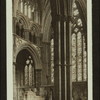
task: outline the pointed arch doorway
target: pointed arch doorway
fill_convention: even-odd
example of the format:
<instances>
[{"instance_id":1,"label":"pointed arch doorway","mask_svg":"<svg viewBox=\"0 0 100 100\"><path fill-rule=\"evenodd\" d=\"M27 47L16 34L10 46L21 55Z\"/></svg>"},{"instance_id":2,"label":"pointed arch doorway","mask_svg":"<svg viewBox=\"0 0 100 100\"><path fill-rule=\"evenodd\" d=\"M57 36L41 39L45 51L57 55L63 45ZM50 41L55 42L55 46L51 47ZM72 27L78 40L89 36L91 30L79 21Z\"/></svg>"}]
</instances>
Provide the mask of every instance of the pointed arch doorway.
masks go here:
<instances>
[{"instance_id":1,"label":"pointed arch doorway","mask_svg":"<svg viewBox=\"0 0 100 100\"><path fill-rule=\"evenodd\" d=\"M41 83L41 68L40 59L39 59L37 51L36 51L33 49L31 48L30 50L27 46L27 48L22 47L24 48L20 50L19 51L16 55L16 61L15 61L16 63L14 67L14 79L13 77L14 81L14 100L36 100L34 99L38 96L36 94L38 90L37 87L39 87ZM38 76L39 78L39 79L37 78Z\"/></svg>"},{"instance_id":2,"label":"pointed arch doorway","mask_svg":"<svg viewBox=\"0 0 100 100\"><path fill-rule=\"evenodd\" d=\"M31 89L31 92L35 90L33 90L36 84L35 82L36 82L35 66L35 65L34 61L32 57L32 56L29 51L25 50L23 50L19 52L17 56L16 63L17 63L16 68L16 78L17 92L17 96L18 100L27 100L28 96L27 92L28 93Z\"/></svg>"}]
</instances>

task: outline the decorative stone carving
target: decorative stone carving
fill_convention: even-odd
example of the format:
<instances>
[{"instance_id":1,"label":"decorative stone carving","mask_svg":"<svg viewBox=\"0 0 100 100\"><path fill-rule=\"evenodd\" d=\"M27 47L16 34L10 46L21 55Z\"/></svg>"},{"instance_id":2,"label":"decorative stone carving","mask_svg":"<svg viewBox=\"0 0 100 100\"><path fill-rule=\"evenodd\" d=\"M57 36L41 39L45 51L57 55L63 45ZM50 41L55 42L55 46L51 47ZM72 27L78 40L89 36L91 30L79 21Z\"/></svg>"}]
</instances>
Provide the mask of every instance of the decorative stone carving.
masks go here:
<instances>
[{"instance_id":1,"label":"decorative stone carving","mask_svg":"<svg viewBox=\"0 0 100 100\"><path fill-rule=\"evenodd\" d=\"M21 43L22 45L22 40L21 39L17 37L16 40L16 45L18 48Z\"/></svg>"},{"instance_id":2,"label":"decorative stone carving","mask_svg":"<svg viewBox=\"0 0 100 100\"><path fill-rule=\"evenodd\" d=\"M40 58L41 56L41 49L38 47L36 47L36 48L38 52Z\"/></svg>"},{"instance_id":3,"label":"decorative stone carving","mask_svg":"<svg viewBox=\"0 0 100 100\"><path fill-rule=\"evenodd\" d=\"M39 47L36 45L24 39L19 36L14 34L14 41L15 39L14 44L14 49L13 47L14 51L15 52L23 46L23 45L28 44L32 47L35 48L40 58L41 56L41 51L40 47Z\"/></svg>"}]
</instances>

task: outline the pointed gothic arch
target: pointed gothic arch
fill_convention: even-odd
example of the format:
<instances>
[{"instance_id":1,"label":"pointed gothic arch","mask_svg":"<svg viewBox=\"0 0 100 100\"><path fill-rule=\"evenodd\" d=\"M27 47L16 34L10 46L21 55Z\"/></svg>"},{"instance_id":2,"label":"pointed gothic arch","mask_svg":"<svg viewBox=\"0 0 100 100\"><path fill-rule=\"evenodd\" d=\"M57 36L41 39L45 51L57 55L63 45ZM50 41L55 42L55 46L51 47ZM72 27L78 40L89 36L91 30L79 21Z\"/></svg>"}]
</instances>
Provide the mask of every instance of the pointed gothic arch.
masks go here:
<instances>
[{"instance_id":1,"label":"pointed gothic arch","mask_svg":"<svg viewBox=\"0 0 100 100\"><path fill-rule=\"evenodd\" d=\"M25 29L29 29L30 22L28 18L27 18L22 14L18 12L17 13L17 18L18 22L20 19L23 23Z\"/></svg>"},{"instance_id":2,"label":"pointed gothic arch","mask_svg":"<svg viewBox=\"0 0 100 100\"><path fill-rule=\"evenodd\" d=\"M16 61L16 59L19 52L23 50L28 50L26 51L30 52L31 55L34 60L35 65L36 67L34 68L39 69L41 70L42 68L41 60L40 59L39 54L37 49L29 44L24 43L26 44L21 45L17 50L15 54L14 61L15 63Z\"/></svg>"}]
</instances>

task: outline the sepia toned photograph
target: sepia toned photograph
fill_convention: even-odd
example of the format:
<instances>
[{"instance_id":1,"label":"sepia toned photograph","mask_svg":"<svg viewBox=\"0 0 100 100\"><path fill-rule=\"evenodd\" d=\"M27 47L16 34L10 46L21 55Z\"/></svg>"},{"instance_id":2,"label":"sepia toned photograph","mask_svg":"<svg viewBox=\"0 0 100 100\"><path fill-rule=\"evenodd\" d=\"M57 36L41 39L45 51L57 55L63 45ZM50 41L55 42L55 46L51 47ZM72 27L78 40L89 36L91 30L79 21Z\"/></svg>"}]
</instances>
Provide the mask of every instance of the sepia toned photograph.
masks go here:
<instances>
[{"instance_id":1,"label":"sepia toned photograph","mask_svg":"<svg viewBox=\"0 0 100 100\"><path fill-rule=\"evenodd\" d=\"M88 0L12 0L12 41L13 39L12 46L12 61L13 79L12 77L13 99L11 100L90 100L89 97L89 78L89 68L92 69L91 65L89 65L89 60L91 60L90 56L88 54L90 53L88 40L89 38L89 34L90 34L88 30L92 30L87 28L89 27L88 23L87 2ZM91 46L91 41L90 44Z\"/></svg>"}]
</instances>

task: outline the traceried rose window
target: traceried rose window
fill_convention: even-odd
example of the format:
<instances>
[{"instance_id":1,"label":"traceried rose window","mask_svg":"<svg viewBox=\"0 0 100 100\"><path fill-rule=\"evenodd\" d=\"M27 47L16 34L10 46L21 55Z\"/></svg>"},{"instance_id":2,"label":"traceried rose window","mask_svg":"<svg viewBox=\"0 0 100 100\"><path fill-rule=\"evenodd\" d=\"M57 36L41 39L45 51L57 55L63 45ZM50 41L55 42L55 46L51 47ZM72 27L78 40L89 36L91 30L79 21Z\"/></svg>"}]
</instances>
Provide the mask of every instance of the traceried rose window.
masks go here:
<instances>
[{"instance_id":1,"label":"traceried rose window","mask_svg":"<svg viewBox=\"0 0 100 100\"><path fill-rule=\"evenodd\" d=\"M86 81L87 79L87 56L86 45L86 41L83 25L82 18L81 18L79 10L76 4L77 3L74 3L73 8L73 15L74 21L72 27L72 81L74 82L79 81L77 82Z\"/></svg>"}]
</instances>

